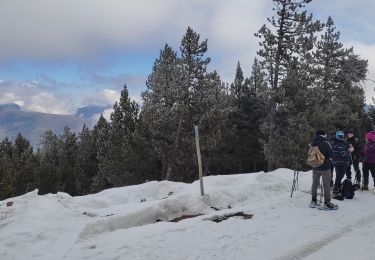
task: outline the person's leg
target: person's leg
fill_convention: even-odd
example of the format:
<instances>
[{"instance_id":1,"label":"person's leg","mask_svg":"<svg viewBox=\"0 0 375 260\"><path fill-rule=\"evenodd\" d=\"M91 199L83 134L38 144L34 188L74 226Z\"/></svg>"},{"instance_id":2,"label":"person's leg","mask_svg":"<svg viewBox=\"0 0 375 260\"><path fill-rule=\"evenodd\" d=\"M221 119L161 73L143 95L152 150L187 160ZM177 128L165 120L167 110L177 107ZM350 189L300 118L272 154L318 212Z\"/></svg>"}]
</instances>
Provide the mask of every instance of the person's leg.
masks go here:
<instances>
[{"instance_id":1,"label":"person's leg","mask_svg":"<svg viewBox=\"0 0 375 260\"><path fill-rule=\"evenodd\" d=\"M346 177L347 179L351 179L351 175L352 175L351 169L352 163L350 163L348 167L346 169Z\"/></svg>"},{"instance_id":2,"label":"person's leg","mask_svg":"<svg viewBox=\"0 0 375 260\"><path fill-rule=\"evenodd\" d=\"M375 186L375 164L371 164L370 166L369 164L369 170L371 173L373 180L374 188Z\"/></svg>"},{"instance_id":3,"label":"person's leg","mask_svg":"<svg viewBox=\"0 0 375 260\"><path fill-rule=\"evenodd\" d=\"M334 186L333 175L334 167L332 163L331 164L331 175L330 186L333 187Z\"/></svg>"},{"instance_id":4,"label":"person's leg","mask_svg":"<svg viewBox=\"0 0 375 260\"><path fill-rule=\"evenodd\" d=\"M317 196L317 188L320 181L321 172L319 171L313 170L312 177L312 184L311 188L312 200L316 200Z\"/></svg>"},{"instance_id":5,"label":"person's leg","mask_svg":"<svg viewBox=\"0 0 375 260\"><path fill-rule=\"evenodd\" d=\"M331 178L330 176L331 172L329 168L328 170L322 172L322 178L324 193L324 203L328 204L328 202L329 204L331 199L330 188L330 182Z\"/></svg>"},{"instance_id":6,"label":"person's leg","mask_svg":"<svg viewBox=\"0 0 375 260\"><path fill-rule=\"evenodd\" d=\"M334 187L334 193L336 193L336 194L340 191L341 185L342 180L345 174L347 166L346 168L346 166L338 165L339 166L335 166L336 175Z\"/></svg>"},{"instance_id":7,"label":"person's leg","mask_svg":"<svg viewBox=\"0 0 375 260\"><path fill-rule=\"evenodd\" d=\"M367 188L368 187L369 179L369 167L367 163L365 163L367 162L363 163L363 169L362 167L363 175L363 188Z\"/></svg>"},{"instance_id":8,"label":"person's leg","mask_svg":"<svg viewBox=\"0 0 375 260\"><path fill-rule=\"evenodd\" d=\"M359 184L361 180L361 174L359 166L359 162L358 158L355 158L353 161L353 166L356 173L356 179Z\"/></svg>"}]
</instances>

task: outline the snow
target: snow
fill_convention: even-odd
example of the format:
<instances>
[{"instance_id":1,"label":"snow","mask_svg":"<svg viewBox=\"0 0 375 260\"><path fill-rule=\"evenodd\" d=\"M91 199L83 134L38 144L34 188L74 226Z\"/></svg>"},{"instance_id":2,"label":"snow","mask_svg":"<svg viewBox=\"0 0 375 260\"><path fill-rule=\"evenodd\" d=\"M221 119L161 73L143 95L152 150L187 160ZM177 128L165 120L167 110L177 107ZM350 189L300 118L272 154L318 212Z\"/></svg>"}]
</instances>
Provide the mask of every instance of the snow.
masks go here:
<instances>
[{"instance_id":1,"label":"snow","mask_svg":"<svg viewBox=\"0 0 375 260\"><path fill-rule=\"evenodd\" d=\"M0 202L0 260L31 259L164 259L178 260L199 259L203 260L216 259L231 260L252 259L375 259L372 254L375 247L375 209L374 205L375 195L373 190L363 192L357 191L353 200L335 201L339 206L338 211L325 211L308 208L311 197L309 193L311 182L311 172L299 172L299 188L290 199L290 194L294 171L287 169L280 169L269 173L264 172L222 176L204 177L205 197L200 196L199 181L189 184L161 181L163 182L150 182L140 185L111 189L87 196L72 197L65 193L51 194L40 196L36 191ZM243 212L254 216L250 219L232 217L218 223L211 221L213 217L236 212ZM175 223L169 221L184 215L195 215ZM5 206L9 200L15 203L9 207Z\"/></svg>"}]
</instances>

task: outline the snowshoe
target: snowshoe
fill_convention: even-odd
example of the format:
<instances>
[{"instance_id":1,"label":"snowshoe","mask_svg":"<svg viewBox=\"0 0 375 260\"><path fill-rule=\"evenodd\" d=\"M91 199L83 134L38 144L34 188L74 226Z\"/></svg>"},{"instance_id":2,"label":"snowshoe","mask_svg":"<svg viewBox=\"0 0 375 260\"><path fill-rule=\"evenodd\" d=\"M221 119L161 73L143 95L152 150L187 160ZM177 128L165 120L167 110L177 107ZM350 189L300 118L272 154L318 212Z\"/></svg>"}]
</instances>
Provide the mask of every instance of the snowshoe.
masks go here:
<instances>
[{"instance_id":1,"label":"snowshoe","mask_svg":"<svg viewBox=\"0 0 375 260\"><path fill-rule=\"evenodd\" d=\"M316 201L311 201L311 203L309 205L310 208L316 208L321 205Z\"/></svg>"},{"instance_id":2,"label":"snowshoe","mask_svg":"<svg viewBox=\"0 0 375 260\"><path fill-rule=\"evenodd\" d=\"M345 199L344 198L343 194L339 193L340 194L333 194L335 195L331 197L334 199L339 200L341 201Z\"/></svg>"},{"instance_id":3,"label":"snowshoe","mask_svg":"<svg viewBox=\"0 0 375 260\"><path fill-rule=\"evenodd\" d=\"M336 210L338 209L338 205L337 204L329 203L324 203L324 204L319 206L318 209L321 210Z\"/></svg>"},{"instance_id":4,"label":"snowshoe","mask_svg":"<svg viewBox=\"0 0 375 260\"><path fill-rule=\"evenodd\" d=\"M360 184L359 183L355 183L354 185L353 183L353 187L355 191L360 189Z\"/></svg>"},{"instance_id":5,"label":"snowshoe","mask_svg":"<svg viewBox=\"0 0 375 260\"><path fill-rule=\"evenodd\" d=\"M355 191L360 189L360 185L361 181L360 179L356 178L353 184L353 186L355 190Z\"/></svg>"}]
</instances>

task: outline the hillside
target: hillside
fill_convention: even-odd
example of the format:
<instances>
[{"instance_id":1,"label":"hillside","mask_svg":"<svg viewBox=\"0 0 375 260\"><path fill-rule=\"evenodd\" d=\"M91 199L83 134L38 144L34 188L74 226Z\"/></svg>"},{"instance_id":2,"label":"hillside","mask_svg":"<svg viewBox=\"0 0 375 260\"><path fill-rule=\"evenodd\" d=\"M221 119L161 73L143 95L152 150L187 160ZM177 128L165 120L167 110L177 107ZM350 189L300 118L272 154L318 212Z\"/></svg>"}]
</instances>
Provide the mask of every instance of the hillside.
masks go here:
<instances>
[{"instance_id":1,"label":"hillside","mask_svg":"<svg viewBox=\"0 0 375 260\"><path fill-rule=\"evenodd\" d=\"M15 104L7 104L5 105L0 105L0 140L7 136L12 139L16 136L18 132L27 138L34 147L38 146L41 134L48 130L52 130L56 135L62 134L65 126L67 126L76 132L80 132L84 123L90 127L93 123L89 116L93 114L93 110L89 108L82 108L79 110L77 115L62 115L43 113L35 112L24 110L19 106ZM95 112L100 111L96 106L94 109Z\"/></svg>"}]
</instances>

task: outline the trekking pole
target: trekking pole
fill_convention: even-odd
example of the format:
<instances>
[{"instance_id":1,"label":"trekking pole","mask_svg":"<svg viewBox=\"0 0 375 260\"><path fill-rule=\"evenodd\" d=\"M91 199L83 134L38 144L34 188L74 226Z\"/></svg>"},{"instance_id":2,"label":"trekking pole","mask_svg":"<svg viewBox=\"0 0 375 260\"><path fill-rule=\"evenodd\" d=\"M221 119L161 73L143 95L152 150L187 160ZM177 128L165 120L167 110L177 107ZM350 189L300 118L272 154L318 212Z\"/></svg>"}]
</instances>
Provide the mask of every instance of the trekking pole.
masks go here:
<instances>
[{"instance_id":1,"label":"trekking pole","mask_svg":"<svg viewBox=\"0 0 375 260\"><path fill-rule=\"evenodd\" d=\"M360 188L363 193L364 180L364 176L363 163L365 162L362 162L362 181L361 179L362 184L361 188Z\"/></svg>"},{"instance_id":2,"label":"trekking pole","mask_svg":"<svg viewBox=\"0 0 375 260\"><path fill-rule=\"evenodd\" d=\"M295 171L294 169L294 176L292 186L291 193L290 197L292 198L293 192L298 189L298 177L300 165L298 163Z\"/></svg>"},{"instance_id":3,"label":"trekking pole","mask_svg":"<svg viewBox=\"0 0 375 260\"><path fill-rule=\"evenodd\" d=\"M294 171L294 175L292 184L291 193L290 197L292 198L293 192L295 190L296 178L296 171Z\"/></svg>"},{"instance_id":4,"label":"trekking pole","mask_svg":"<svg viewBox=\"0 0 375 260\"><path fill-rule=\"evenodd\" d=\"M298 183L299 169L301 168L301 164L297 163L297 189L296 190L300 189L298 187L299 181Z\"/></svg>"}]
</instances>

